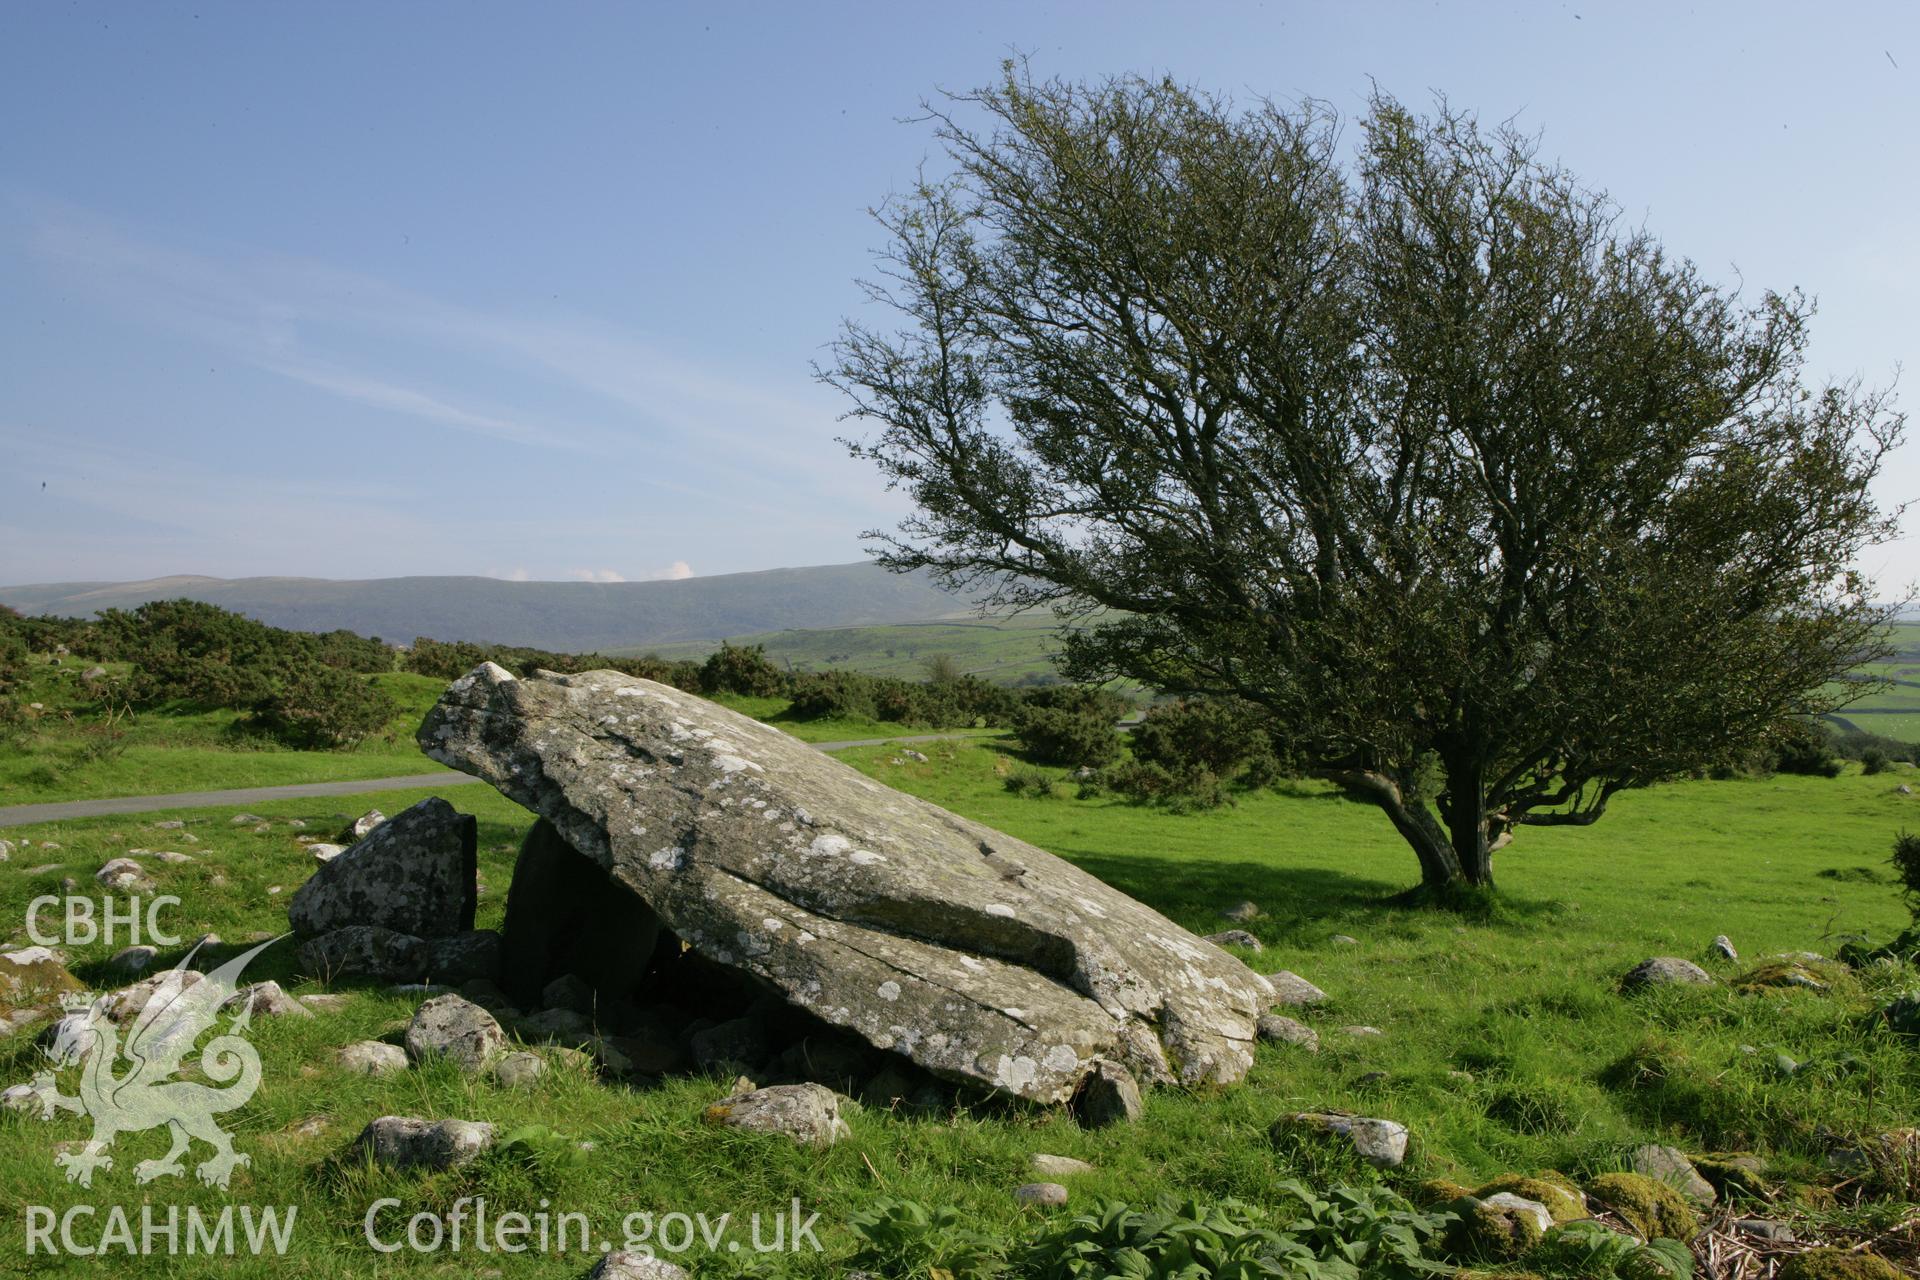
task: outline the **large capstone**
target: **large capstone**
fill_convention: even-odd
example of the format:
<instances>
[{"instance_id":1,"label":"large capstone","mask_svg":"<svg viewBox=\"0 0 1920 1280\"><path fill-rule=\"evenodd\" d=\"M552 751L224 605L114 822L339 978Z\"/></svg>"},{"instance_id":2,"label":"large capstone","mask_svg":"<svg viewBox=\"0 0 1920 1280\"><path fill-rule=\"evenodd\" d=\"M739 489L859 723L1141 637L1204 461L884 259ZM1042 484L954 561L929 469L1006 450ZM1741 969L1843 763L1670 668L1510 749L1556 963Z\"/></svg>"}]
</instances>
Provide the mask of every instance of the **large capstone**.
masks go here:
<instances>
[{"instance_id":1,"label":"large capstone","mask_svg":"<svg viewBox=\"0 0 1920 1280\"><path fill-rule=\"evenodd\" d=\"M792 1004L947 1078L1047 1102L1069 1101L1098 1062L1120 1065L1142 1084L1236 1082L1251 1065L1256 1020L1275 1000L1268 983L1223 951L1046 851L884 786L782 732L665 685L612 672L516 677L487 663L453 683L423 724L419 741L429 757L482 778L550 823L559 840L601 873L589 879L563 869L544 880L579 885L568 892L631 895L695 955L754 977ZM523 946L517 938L519 875L508 899L506 980L519 962L550 969L557 940Z\"/></svg>"}]
</instances>

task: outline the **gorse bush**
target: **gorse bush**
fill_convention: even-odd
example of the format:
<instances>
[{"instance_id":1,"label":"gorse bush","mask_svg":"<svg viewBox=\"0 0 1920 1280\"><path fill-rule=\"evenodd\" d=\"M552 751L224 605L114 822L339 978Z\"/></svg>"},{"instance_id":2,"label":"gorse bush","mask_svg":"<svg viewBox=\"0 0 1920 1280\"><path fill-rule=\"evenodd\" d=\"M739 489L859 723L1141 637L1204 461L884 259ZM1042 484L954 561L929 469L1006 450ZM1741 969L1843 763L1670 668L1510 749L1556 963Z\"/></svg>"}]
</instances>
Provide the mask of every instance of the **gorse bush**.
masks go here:
<instances>
[{"instance_id":1,"label":"gorse bush","mask_svg":"<svg viewBox=\"0 0 1920 1280\"><path fill-rule=\"evenodd\" d=\"M759 645L742 647L723 644L720 650L709 656L701 668L701 691L708 694L723 693L762 697L777 696L785 690L786 681L783 672L766 658L764 649Z\"/></svg>"},{"instance_id":2,"label":"gorse bush","mask_svg":"<svg viewBox=\"0 0 1920 1280\"><path fill-rule=\"evenodd\" d=\"M1112 716L1093 710L1029 703L1014 714L1011 726L1032 759L1040 763L1071 767L1102 768L1119 757L1122 745Z\"/></svg>"},{"instance_id":3,"label":"gorse bush","mask_svg":"<svg viewBox=\"0 0 1920 1280\"><path fill-rule=\"evenodd\" d=\"M1225 699L1195 699L1153 706L1131 735L1131 761L1108 771L1107 784L1136 802L1162 804L1177 808L1210 808L1228 802L1232 786L1255 788L1269 785L1282 775L1283 767L1274 742L1269 718L1252 706Z\"/></svg>"},{"instance_id":4,"label":"gorse bush","mask_svg":"<svg viewBox=\"0 0 1920 1280\"><path fill-rule=\"evenodd\" d=\"M1895 837L1890 860L1901 883L1907 903L1917 922L1920 922L1920 836L1902 830Z\"/></svg>"},{"instance_id":5,"label":"gorse bush","mask_svg":"<svg viewBox=\"0 0 1920 1280\"><path fill-rule=\"evenodd\" d=\"M383 729L398 710L393 700L372 685L366 677L327 666L311 665L293 669L255 707L249 722L287 745L312 749L346 749Z\"/></svg>"}]
</instances>

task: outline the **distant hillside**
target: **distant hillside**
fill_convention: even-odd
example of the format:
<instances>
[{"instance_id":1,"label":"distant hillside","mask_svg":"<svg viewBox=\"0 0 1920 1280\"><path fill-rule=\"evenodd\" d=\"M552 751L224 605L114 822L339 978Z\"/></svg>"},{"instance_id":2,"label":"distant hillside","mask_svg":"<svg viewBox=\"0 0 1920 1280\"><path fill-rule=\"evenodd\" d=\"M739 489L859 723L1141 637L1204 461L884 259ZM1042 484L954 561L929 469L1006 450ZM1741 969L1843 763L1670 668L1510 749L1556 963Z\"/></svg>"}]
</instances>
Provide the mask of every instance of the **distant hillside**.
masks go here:
<instances>
[{"instance_id":1,"label":"distant hillside","mask_svg":"<svg viewBox=\"0 0 1920 1280\"><path fill-rule=\"evenodd\" d=\"M674 580L615 584L506 581L480 577L414 577L352 581L302 578L224 579L182 576L127 583L71 583L0 587L0 602L26 613L85 617L107 608L130 608L155 599L189 598L218 605L279 627L316 631L343 629L404 644L420 636L577 652L648 647L775 631L896 623L966 615L966 602L937 588L922 575L896 575L865 562Z\"/></svg>"},{"instance_id":2,"label":"distant hillside","mask_svg":"<svg viewBox=\"0 0 1920 1280\"><path fill-rule=\"evenodd\" d=\"M1040 612L1004 617L970 617L827 629L775 631L725 637L735 644L761 645L775 663L794 671L852 671L917 680L926 678L926 662L937 655L951 658L960 671L1000 683L1057 675L1052 658L1058 649L1057 622L1050 613ZM658 646L652 651L662 657L699 659L719 646L719 640Z\"/></svg>"}]
</instances>

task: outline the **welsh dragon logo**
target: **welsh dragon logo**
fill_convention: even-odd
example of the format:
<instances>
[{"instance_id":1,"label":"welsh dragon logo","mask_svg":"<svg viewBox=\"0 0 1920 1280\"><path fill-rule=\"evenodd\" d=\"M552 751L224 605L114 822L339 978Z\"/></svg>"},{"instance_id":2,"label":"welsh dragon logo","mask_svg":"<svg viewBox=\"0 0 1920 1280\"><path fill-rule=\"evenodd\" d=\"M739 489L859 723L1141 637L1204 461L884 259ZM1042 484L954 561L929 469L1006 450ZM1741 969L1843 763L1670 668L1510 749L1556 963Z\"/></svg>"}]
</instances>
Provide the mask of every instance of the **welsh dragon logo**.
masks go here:
<instances>
[{"instance_id":1,"label":"welsh dragon logo","mask_svg":"<svg viewBox=\"0 0 1920 1280\"><path fill-rule=\"evenodd\" d=\"M195 1168L200 1182L226 1189L235 1168L251 1163L214 1119L247 1103L259 1086L262 1066L256 1050L244 1037L250 1021L251 1001L242 998L228 1025L199 1051L198 1071L221 1088L176 1077L199 1038L217 1024L222 1009L234 1000L241 972L271 941L257 946L204 975L187 968L195 953L150 981L150 997L133 1017L122 1044L120 1022L126 1019L124 992L71 1003L45 1052L54 1065L33 1079L44 1120L63 1110L93 1118L94 1133L80 1150L60 1153L55 1158L68 1180L90 1188L95 1170L113 1168L109 1148L118 1135L167 1126L171 1132L171 1148L163 1158L140 1161L134 1172L139 1184L186 1173L183 1161L195 1138L213 1148L213 1155ZM55 1073L77 1064L80 1069L77 1097L59 1093Z\"/></svg>"}]
</instances>

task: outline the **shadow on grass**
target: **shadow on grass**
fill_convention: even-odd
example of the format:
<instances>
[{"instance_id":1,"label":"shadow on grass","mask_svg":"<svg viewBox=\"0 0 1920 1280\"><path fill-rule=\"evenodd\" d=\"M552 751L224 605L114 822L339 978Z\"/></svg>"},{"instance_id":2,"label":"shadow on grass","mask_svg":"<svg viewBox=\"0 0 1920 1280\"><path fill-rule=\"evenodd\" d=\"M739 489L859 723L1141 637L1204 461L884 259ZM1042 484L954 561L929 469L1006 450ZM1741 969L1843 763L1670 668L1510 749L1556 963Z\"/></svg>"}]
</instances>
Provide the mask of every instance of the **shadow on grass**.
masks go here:
<instances>
[{"instance_id":1,"label":"shadow on grass","mask_svg":"<svg viewBox=\"0 0 1920 1280\"><path fill-rule=\"evenodd\" d=\"M1480 897L1454 904L1424 904L1408 893L1406 884L1367 878L1321 867L1291 867L1251 861L1193 861L1137 855L1116 855L1059 844L1054 851L1107 884L1202 933L1235 926L1221 918L1221 910L1247 899L1257 904L1265 915L1245 926L1270 943L1321 939L1326 921L1363 925L1415 918L1467 920L1479 926L1526 932L1564 912L1561 902L1500 895Z\"/></svg>"}]
</instances>

